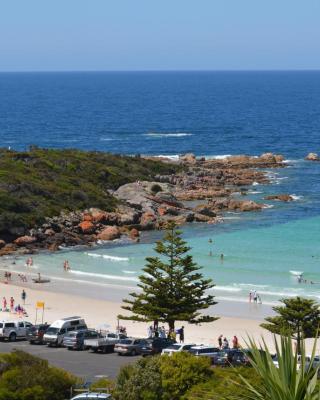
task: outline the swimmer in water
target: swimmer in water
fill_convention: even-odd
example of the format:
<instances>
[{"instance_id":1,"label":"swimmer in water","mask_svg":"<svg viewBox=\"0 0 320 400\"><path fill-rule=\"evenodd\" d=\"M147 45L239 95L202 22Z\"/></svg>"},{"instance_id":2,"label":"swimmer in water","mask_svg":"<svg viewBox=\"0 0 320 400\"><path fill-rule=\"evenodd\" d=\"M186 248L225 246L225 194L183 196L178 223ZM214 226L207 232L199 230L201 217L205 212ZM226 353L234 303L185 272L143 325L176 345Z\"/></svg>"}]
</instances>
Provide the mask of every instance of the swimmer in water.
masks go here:
<instances>
[{"instance_id":1,"label":"swimmer in water","mask_svg":"<svg viewBox=\"0 0 320 400\"><path fill-rule=\"evenodd\" d=\"M224 254L222 253L221 252L220 259L223 263L224 258Z\"/></svg>"},{"instance_id":2,"label":"swimmer in water","mask_svg":"<svg viewBox=\"0 0 320 400\"><path fill-rule=\"evenodd\" d=\"M209 243L213 243L212 239L210 237L208 241Z\"/></svg>"}]
</instances>

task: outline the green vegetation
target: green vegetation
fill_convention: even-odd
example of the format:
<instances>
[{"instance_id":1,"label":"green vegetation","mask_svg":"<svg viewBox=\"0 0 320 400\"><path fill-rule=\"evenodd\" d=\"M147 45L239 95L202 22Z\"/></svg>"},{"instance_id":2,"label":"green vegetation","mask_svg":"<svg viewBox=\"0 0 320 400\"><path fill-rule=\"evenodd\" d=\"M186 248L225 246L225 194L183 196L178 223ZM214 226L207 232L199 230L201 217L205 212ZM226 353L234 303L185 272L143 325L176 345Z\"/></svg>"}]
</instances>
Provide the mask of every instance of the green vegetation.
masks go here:
<instances>
[{"instance_id":1,"label":"green vegetation","mask_svg":"<svg viewBox=\"0 0 320 400\"><path fill-rule=\"evenodd\" d=\"M81 210L91 207L97 207L109 211L115 209L116 199L107 191L116 189L123 184L140 180L153 180L156 174L171 174L177 171L180 167L137 157L122 156L98 152L86 152L72 149L60 150L31 147L29 151L19 152L0 149L0 237L14 237L23 233L24 229L32 227L43 222L45 217L58 215L63 210Z\"/></svg>"},{"instance_id":2,"label":"green vegetation","mask_svg":"<svg viewBox=\"0 0 320 400\"><path fill-rule=\"evenodd\" d=\"M299 354L297 348L293 350L293 345L291 337L282 336L280 340L280 345L275 339L276 354L278 362L278 366L275 365L265 341L262 348L258 347L254 341L250 339L249 343L251 350L251 363L256 373L261 378L259 384L254 384L244 377L241 377L244 385L248 388L249 393L245 394L238 394L235 398L239 400L251 399L260 400L320 400L320 393L317 381L318 368L313 366L314 357L316 349L316 342L315 340L310 363L306 363L305 359L304 342L301 343L301 363L299 366Z\"/></svg>"},{"instance_id":3,"label":"green vegetation","mask_svg":"<svg viewBox=\"0 0 320 400\"><path fill-rule=\"evenodd\" d=\"M297 341L297 348L300 353L300 345L303 338L309 338L316 337L318 333L320 321L320 314L319 305L314 300L297 297L280 300L285 306L276 306L272 309L279 315L272 317L268 317L264 320L268 322L260 325L272 333L290 336Z\"/></svg>"},{"instance_id":4,"label":"green vegetation","mask_svg":"<svg viewBox=\"0 0 320 400\"><path fill-rule=\"evenodd\" d=\"M4 354L0 355L0 400L63 400L69 397L71 387L77 383L77 378L68 373L63 370L49 366L47 361L43 360L21 351L15 351L9 354Z\"/></svg>"},{"instance_id":5,"label":"green vegetation","mask_svg":"<svg viewBox=\"0 0 320 400\"><path fill-rule=\"evenodd\" d=\"M236 368L214 368L212 378L204 382L193 386L186 394L184 399L189 400L234 400L236 395L237 398L250 394L250 392L246 385L243 384L243 379L246 379L253 387L261 387L262 378L250 367L238 367Z\"/></svg>"},{"instance_id":6,"label":"green vegetation","mask_svg":"<svg viewBox=\"0 0 320 400\"><path fill-rule=\"evenodd\" d=\"M160 356L141 359L135 364L126 366L122 368L118 377L113 395L118 400L175 400L182 399L191 386L206 381L213 377L213 372L210 366L210 360L205 358L198 358L188 353L181 352L168 356Z\"/></svg>"},{"instance_id":7,"label":"green vegetation","mask_svg":"<svg viewBox=\"0 0 320 400\"><path fill-rule=\"evenodd\" d=\"M126 316L118 316L122 319L128 319L136 321L151 321L168 323L170 329L174 329L176 321L187 321L191 323L202 323L215 321L217 318L207 315L201 315L200 310L207 309L210 305L215 305L214 296L206 294L206 291L214 286L211 279L204 279L202 274L198 271L201 269L193 260L193 256L187 254L190 249L186 244L181 237L182 232L176 229L175 224L170 224L169 228L162 241L156 243L155 250L161 257L146 257L147 265L143 268L144 274L139 277L140 282L138 285L142 290L138 293L130 293L134 300L128 299L123 300L127 305L123 305L122 308L129 311L134 315Z\"/></svg>"}]
</instances>

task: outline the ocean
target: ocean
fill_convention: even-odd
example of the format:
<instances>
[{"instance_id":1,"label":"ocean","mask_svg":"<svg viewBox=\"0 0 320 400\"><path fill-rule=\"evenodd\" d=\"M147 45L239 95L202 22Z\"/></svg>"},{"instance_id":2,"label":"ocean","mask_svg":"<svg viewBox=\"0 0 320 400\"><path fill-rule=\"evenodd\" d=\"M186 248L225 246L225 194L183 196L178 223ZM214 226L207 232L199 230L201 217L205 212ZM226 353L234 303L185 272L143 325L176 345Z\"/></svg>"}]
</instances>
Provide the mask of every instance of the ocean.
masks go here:
<instances>
[{"instance_id":1,"label":"ocean","mask_svg":"<svg viewBox=\"0 0 320 400\"><path fill-rule=\"evenodd\" d=\"M320 300L320 251L319 244L320 216L319 179L320 163L306 162L303 157L310 152L320 152L320 72L103 72L97 73L0 73L0 146L23 150L32 145L61 148L67 147L130 154L168 155L174 157L181 153L192 152L199 156L222 157L229 154L257 155L268 151L284 154L288 168L266 171L272 180L270 185L251 186L248 197L268 205L261 213L225 213L225 223L216 225L192 224L183 227L184 236L191 246L195 260L204 267L203 273L214 280L216 287L212 290L218 299L247 301L249 290L257 290L265 304L274 304L282 297L300 295ZM69 280L107 287L135 287L145 256L153 254L153 243L162 236L162 232L148 232L143 234L140 245L122 241L89 249L68 250L52 254L41 254L34 257L34 272L40 272L57 280ZM295 201L288 203L264 201L266 194L288 193L294 196ZM25 259L19 259L10 269L25 271ZM72 271L68 274L63 272L63 261L68 258ZM303 272L307 283L299 283L296 275ZM219 259L222 252L225 256L223 262Z\"/></svg>"}]
</instances>

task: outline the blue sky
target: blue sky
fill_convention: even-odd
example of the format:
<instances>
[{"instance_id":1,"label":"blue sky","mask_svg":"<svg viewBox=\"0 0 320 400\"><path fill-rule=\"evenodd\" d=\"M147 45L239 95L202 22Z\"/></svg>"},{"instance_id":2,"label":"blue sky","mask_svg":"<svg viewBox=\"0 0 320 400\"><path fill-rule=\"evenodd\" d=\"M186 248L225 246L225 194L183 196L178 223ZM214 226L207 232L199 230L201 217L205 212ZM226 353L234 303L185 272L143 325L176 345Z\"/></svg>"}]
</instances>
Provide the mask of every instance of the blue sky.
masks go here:
<instances>
[{"instance_id":1,"label":"blue sky","mask_svg":"<svg viewBox=\"0 0 320 400\"><path fill-rule=\"evenodd\" d=\"M320 0L314 0L103 0L0 0L0 71L71 70L187 70L290 69L320 69Z\"/></svg>"}]
</instances>

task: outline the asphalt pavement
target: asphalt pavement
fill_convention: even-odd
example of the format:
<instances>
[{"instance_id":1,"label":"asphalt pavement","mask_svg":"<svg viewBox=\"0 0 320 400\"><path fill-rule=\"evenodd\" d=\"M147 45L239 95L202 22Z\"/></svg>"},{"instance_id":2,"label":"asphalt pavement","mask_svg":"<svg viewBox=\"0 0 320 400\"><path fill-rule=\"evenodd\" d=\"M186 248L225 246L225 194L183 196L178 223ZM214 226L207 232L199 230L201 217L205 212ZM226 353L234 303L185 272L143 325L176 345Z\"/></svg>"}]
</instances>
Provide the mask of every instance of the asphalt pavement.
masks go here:
<instances>
[{"instance_id":1,"label":"asphalt pavement","mask_svg":"<svg viewBox=\"0 0 320 400\"><path fill-rule=\"evenodd\" d=\"M30 345L28 341L18 341L14 342L0 341L0 353L8 353L15 349L21 350L49 361L48 362L52 365L62 368L84 379L85 381L90 382L94 381L102 377L108 377L112 379L116 378L119 372L121 367L137 360L140 356L120 356L116 353L105 354L99 353L93 353L89 351L75 351L60 347L57 348L44 345Z\"/></svg>"}]
</instances>

